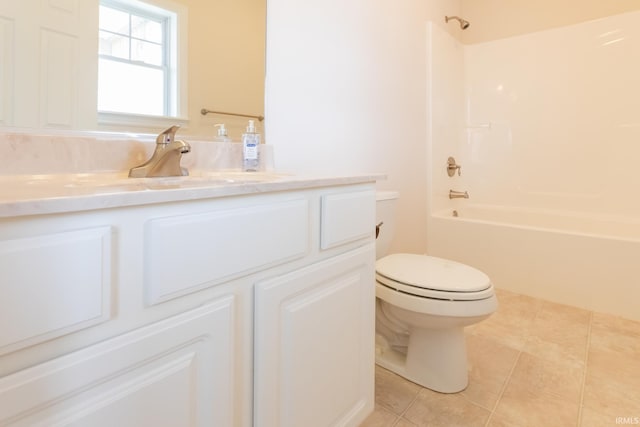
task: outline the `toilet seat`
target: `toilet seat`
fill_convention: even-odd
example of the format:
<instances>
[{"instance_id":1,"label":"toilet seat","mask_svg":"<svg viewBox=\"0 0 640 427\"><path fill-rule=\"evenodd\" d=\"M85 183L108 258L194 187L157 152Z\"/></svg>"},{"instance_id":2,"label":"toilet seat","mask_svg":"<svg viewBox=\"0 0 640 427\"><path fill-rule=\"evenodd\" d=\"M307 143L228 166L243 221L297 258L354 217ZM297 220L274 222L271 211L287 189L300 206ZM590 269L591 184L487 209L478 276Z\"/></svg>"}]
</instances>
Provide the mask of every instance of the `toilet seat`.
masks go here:
<instances>
[{"instance_id":1,"label":"toilet seat","mask_svg":"<svg viewBox=\"0 0 640 427\"><path fill-rule=\"evenodd\" d=\"M495 294L489 276L470 266L453 261L424 255L412 254L393 254L376 261L376 279L379 284L403 294L424 298L448 301L474 301L490 298Z\"/></svg>"}]
</instances>

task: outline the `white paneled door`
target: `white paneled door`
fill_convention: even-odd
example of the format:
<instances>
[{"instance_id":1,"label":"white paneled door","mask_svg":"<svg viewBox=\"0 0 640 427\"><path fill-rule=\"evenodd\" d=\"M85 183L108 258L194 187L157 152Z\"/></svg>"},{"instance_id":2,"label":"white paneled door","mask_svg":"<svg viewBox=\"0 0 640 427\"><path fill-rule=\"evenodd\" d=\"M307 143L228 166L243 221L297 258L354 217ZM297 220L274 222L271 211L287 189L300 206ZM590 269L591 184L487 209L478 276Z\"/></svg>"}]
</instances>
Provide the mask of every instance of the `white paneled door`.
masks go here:
<instances>
[{"instance_id":1,"label":"white paneled door","mask_svg":"<svg viewBox=\"0 0 640 427\"><path fill-rule=\"evenodd\" d=\"M0 125L36 128L95 128L97 120L97 80L98 38L97 34L98 0L21 0L0 2Z\"/></svg>"},{"instance_id":2,"label":"white paneled door","mask_svg":"<svg viewBox=\"0 0 640 427\"><path fill-rule=\"evenodd\" d=\"M255 322L254 425L261 427L297 427L358 426L373 409L374 345L374 309L375 303L373 271L374 245L367 245L360 248L285 275L257 283L255 291Z\"/></svg>"}]
</instances>

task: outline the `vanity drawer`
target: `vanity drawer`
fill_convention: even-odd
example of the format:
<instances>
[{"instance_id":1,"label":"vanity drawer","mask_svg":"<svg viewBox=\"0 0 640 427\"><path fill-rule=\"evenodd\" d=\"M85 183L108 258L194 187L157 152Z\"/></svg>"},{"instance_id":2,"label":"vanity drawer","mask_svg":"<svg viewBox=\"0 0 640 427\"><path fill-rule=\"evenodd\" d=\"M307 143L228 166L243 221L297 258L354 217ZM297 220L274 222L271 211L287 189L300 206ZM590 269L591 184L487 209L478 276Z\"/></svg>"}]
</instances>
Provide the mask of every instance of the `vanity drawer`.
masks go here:
<instances>
[{"instance_id":1,"label":"vanity drawer","mask_svg":"<svg viewBox=\"0 0 640 427\"><path fill-rule=\"evenodd\" d=\"M303 257L309 252L310 228L309 201L305 198L212 211L203 213L173 216L149 220L145 226L144 247L144 281L147 304L151 305L218 284L275 265Z\"/></svg>"},{"instance_id":2,"label":"vanity drawer","mask_svg":"<svg viewBox=\"0 0 640 427\"><path fill-rule=\"evenodd\" d=\"M322 250L329 249L372 236L375 230L375 190L365 190L345 193L328 194L321 197L321 231L320 246Z\"/></svg>"},{"instance_id":3,"label":"vanity drawer","mask_svg":"<svg viewBox=\"0 0 640 427\"><path fill-rule=\"evenodd\" d=\"M104 226L0 241L0 326L0 355L57 337L108 320L110 316L111 274L112 267L111 226Z\"/></svg>"}]
</instances>

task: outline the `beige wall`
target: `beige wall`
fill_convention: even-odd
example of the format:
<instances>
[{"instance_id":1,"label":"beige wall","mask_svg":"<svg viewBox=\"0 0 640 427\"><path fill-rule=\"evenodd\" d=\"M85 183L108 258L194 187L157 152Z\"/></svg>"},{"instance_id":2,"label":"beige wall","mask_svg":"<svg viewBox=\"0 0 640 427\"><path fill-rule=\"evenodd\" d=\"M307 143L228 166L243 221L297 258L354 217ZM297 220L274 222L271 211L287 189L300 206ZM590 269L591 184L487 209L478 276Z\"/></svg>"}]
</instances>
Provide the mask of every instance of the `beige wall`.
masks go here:
<instances>
[{"instance_id":1,"label":"beige wall","mask_svg":"<svg viewBox=\"0 0 640 427\"><path fill-rule=\"evenodd\" d=\"M269 0L267 15L267 70L266 95L267 139L275 148L276 168L301 173L325 173L334 174L380 172L387 174L388 179L379 183L379 189L391 189L400 191L396 238L391 250L423 253L426 249L427 163L426 22L431 20L451 31L456 31L444 23L444 16L460 13L459 0L404 0L397 3L365 0Z\"/></svg>"},{"instance_id":2,"label":"beige wall","mask_svg":"<svg viewBox=\"0 0 640 427\"><path fill-rule=\"evenodd\" d=\"M462 0L426 0L426 9L425 20L431 21L443 28L450 34L459 39L461 38L463 33L459 26L453 22L445 23L445 16L454 16L462 14Z\"/></svg>"},{"instance_id":3,"label":"beige wall","mask_svg":"<svg viewBox=\"0 0 640 427\"><path fill-rule=\"evenodd\" d=\"M248 119L218 115L208 115L204 117L199 113L202 108L221 111L260 115L264 114L264 99L266 0L181 0L189 9L189 99L188 104L190 121L188 133L193 135L214 136L214 123L225 123L234 139L238 141Z\"/></svg>"},{"instance_id":4,"label":"beige wall","mask_svg":"<svg viewBox=\"0 0 640 427\"><path fill-rule=\"evenodd\" d=\"M471 22L471 26L462 33L462 41L467 44L478 43L574 24L603 17L640 9L640 1L635 0L488 0L461 0L462 17Z\"/></svg>"}]
</instances>

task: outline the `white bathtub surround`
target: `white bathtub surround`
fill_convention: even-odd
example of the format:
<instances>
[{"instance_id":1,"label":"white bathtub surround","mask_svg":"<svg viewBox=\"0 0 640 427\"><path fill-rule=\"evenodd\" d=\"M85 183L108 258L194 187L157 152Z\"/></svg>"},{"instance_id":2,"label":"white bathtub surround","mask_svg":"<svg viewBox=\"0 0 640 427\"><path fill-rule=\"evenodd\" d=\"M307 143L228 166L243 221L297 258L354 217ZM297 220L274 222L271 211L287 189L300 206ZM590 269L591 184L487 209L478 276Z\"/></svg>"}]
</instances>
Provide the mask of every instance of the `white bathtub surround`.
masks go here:
<instances>
[{"instance_id":1,"label":"white bathtub surround","mask_svg":"<svg viewBox=\"0 0 640 427\"><path fill-rule=\"evenodd\" d=\"M443 257L453 258L481 269L489 274L497 287L556 302L605 313L609 313L634 320L640 320L639 300L640 266L637 261L640 251L640 220L622 222L613 218L580 216L559 212L539 212L521 209L506 209L492 206L481 207L471 205L467 208L457 208L459 217L452 217L450 209L432 215L429 245L432 251Z\"/></svg>"},{"instance_id":2,"label":"white bathtub surround","mask_svg":"<svg viewBox=\"0 0 640 427\"><path fill-rule=\"evenodd\" d=\"M640 111L639 58L635 53L640 45L639 12L631 12L585 23L463 47L436 26L431 29L429 82L432 89L430 151L432 155L428 250L432 255L455 258L487 272L498 287L566 304L619 315L638 320L637 302L640 298L638 256L640 249L638 230L640 200L628 191L638 181L632 159L640 158ZM446 157L453 156L462 167L462 176L449 178L446 173ZM449 189L469 191L470 200L448 200ZM454 208L460 215L459 221L449 216Z\"/></svg>"},{"instance_id":3,"label":"white bathtub surround","mask_svg":"<svg viewBox=\"0 0 640 427\"><path fill-rule=\"evenodd\" d=\"M576 211L565 211L545 209L531 209L508 206L501 206L470 203L471 204L455 209L457 217L464 220L493 224L501 224L509 226L537 229L549 232L574 234L597 238L607 238L623 240L633 242L640 241L640 219L627 216L611 215L597 215ZM434 216L446 218L455 216L453 210L445 209L434 214Z\"/></svg>"},{"instance_id":4,"label":"white bathtub surround","mask_svg":"<svg viewBox=\"0 0 640 427\"><path fill-rule=\"evenodd\" d=\"M640 47L640 29L637 25L640 15L638 11L562 28L465 47L465 57L468 125L491 123L491 129L469 129L461 147L476 200L485 203L622 215L640 217L640 199L629 196L628 186L637 181L637 175L631 159L640 158L640 86L636 77L640 74L640 57L634 54Z\"/></svg>"}]
</instances>

